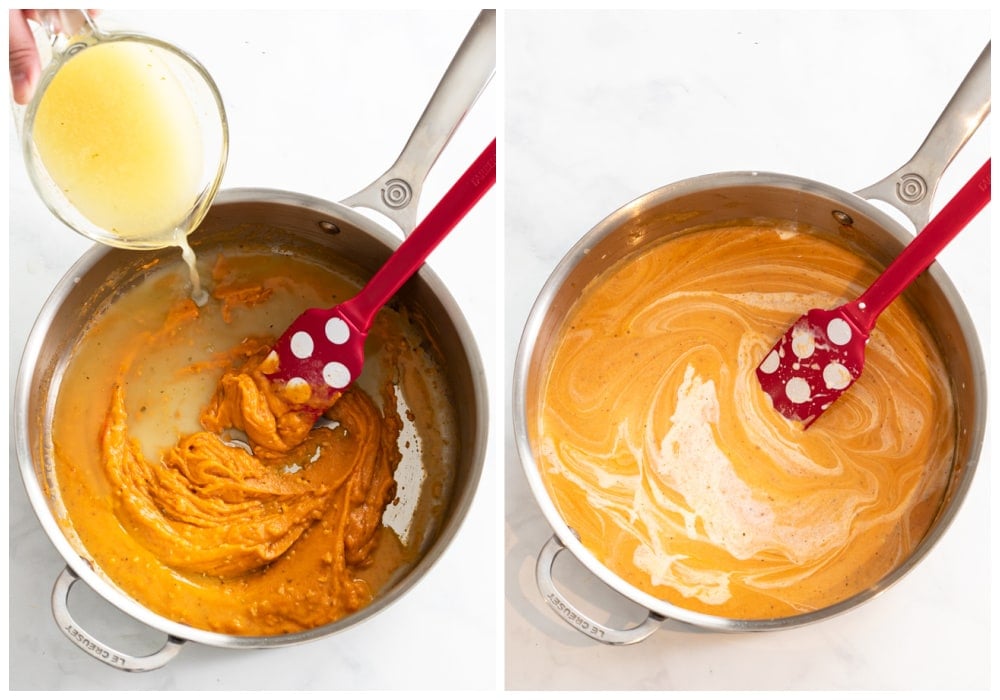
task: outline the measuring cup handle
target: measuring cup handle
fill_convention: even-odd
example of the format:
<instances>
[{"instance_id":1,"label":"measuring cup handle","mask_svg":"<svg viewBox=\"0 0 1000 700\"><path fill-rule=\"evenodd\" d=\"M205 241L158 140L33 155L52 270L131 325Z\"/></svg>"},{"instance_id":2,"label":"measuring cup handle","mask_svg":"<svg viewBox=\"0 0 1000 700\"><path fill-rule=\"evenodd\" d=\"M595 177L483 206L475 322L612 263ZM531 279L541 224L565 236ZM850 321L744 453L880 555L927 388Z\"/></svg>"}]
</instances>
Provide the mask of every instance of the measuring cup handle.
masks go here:
<instances>
[{"instance_id":1,"label":"measuring cup handle","mask_svg":"<svg viewBox=\"0 0 1000 700\"><path fill-rule=\"evenodd\" d=\"M556 557L567 548L554 534L541 549L536 564L536 582L546 602L566 623L594 640L610 645L628 645L643 641L660 627L665 618L651 611L644 621L633 628L619 629L606 626L593 620L565 599L555 586L552 571Z\"/></svg>"},{"instance_id":2,"label":"measuring cup handle","mask_svg":"<svg viewBox=\"0 0 1000 700\"><path fill-rule=\"evenodd\" d=\"M491 79L495 70L496 56L496 10L483 10L476 19L441 80L397 160L386 172L365 188L341 201L347 206L373 209L392 220L407 236L416 225L417 206L426 176L456 129Z\"/></svg>"},{"instance_id":3,"label":"measuring cup handle","mask_svg":"<svg viewBox=\"0 0 1000 700\"><path fill-rule=\"evenodd\" d=\"M71 587L81 579L69 567L65 567L57 578L52 591L51 602L53 615L64 635L79 648L100 661L116 669L134 672L155 670L165 665L177 655L185 641L169 635L163 646L158 650L146 656L135 656L115 649L99 641L91 634L80 627L69 611L68 598Z\"/></svg>"},{"instance_id":4,"label":"measuring cup handle","mask_svg":"<svg viewBox=\"0 0 1000 700\"><path fill-rule=\"evenodd\" d=\"M40 9L36 11L39 23L45 31L50 40L55 43L57 36L66 39L74 36L91 34L96 31L96 26L89 12L78 9Z\"/></svg>"},{"instance_id":5,"label":"measuring cup handle","mask_svg":"<svg viewBox=\"0 0 1000 700\"><path fill-rule=\"evenodd\" d=\"M991 107L990 62L991 41L986 46L945 108L920 147L910 160L883 180L856 192L858 196L868 199L877 199L891 204L911 220L918 232L930 221L930 206L940 180L950 163L986 117Z\"/></svg>"}]
</instances>

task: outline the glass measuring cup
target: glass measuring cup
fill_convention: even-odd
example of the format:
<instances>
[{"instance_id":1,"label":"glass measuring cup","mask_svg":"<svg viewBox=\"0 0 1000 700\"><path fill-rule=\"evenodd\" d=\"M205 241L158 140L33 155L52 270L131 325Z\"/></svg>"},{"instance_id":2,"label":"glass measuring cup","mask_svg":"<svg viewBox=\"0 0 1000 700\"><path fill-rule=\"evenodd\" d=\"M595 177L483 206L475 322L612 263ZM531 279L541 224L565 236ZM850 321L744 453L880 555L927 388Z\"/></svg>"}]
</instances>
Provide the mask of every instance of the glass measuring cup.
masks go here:
<instances>
[{"instance_id":1,"label":"glass measuring cup","mask_svg":"<svg viewBox=\"0 0 1000 700\"><path fill-rule=\"evenodd\" d=\"M192 259L186 237L203 219L219 186L228 156L228 123L219 90L203 66L185 52L158 39L134 33L101 31L92 17L80 10L40 10L37 17L47 37L51 58L43 68L35 94L25 109L20 134L26 167L35 188L49 209L72 229L95 241L120 248L148 249L179 245Z\"/></svg>"}]
</instances>

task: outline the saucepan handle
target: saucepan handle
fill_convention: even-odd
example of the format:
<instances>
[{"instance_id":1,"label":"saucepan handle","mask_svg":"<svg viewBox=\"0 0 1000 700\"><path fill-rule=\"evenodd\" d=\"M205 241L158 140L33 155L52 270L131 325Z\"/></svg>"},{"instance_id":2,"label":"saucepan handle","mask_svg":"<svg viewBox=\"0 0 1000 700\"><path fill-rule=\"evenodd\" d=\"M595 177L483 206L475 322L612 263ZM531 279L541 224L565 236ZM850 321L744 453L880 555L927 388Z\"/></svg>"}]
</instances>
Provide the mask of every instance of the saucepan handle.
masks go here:
<instances>
[{"instance_id":1,"label":"saucepan handle","mask_svg":"<svg viewBox=\"0 0 1000 700\"><path fill-rule=\"evenodd\" d=\"M541 549L536 564L536 582L547 604L569 625L595 640L610 645L627 645L643 641L659 628L665 618L651 611L646 619L637 626L627 629L616 629L596 622L573 605L556 588L552 574L553 565L557 556L567 548L554 534Z\"/></svg>"},{"instance_id":2,"label":"saucepan handle","mask_svg":"<svg viewBox=\"0 0 1000 700\"><path fill-rule=\"evenodd\" d=\"M418 201L427 175L460 123L488 84L495 71L496 57L496 10L483 10L478 16L451 62L397 160L385 173L359 192L341 201L345 206L371 208L387 217L399 226L405 237L415 228Z\"/></svg>"},{"instance_id":3,"label":"saucepan handle","mask_svg":"<svg viewBox=\"0 0 1000 700\"><path fill-rule=\"evenodd\" d=\"M976 130L991 110L990 60L990 42L985 47L918 150L908 162L883 180L856 192L858 196L868 199L876 199L889 203L909 218L919 233L930 220L930 206L940 180L949 164Z\"/></svg>"},{"instance_id":4,"label":"saucepan handle","mask_svg":"<svg viewBox=\"0 0 1000 700\"><path fill-rule=\"evenodd\" d=\"M184 640L168 635L164 647L146 656L135 656L115 649L97 640L95 636L82 628L72 616L69 610L68 597L71 589L80 579L69 567L65 567L57 578L52 592L51 603L54 617L62 632L80 649L106 664L120 670L134 672L151 671L162 667L174 658L184 644Z\"/></svg>"}]
</instances>

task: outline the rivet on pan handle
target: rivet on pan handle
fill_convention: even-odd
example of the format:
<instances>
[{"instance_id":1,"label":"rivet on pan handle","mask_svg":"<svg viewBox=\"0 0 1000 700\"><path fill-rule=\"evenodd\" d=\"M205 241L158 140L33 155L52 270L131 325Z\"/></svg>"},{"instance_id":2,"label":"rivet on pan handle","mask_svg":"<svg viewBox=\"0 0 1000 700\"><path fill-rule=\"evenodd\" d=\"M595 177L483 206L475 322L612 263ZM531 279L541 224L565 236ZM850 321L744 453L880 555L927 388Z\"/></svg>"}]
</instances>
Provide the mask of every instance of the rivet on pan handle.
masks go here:
<instances>
[{"instance_id":1,"label":"rivet on pan handle","mask_svg":"<svg viewBox=\"0 0 1000 700\"><path fill-rule=\"evenodd\" d=\"M914 224L916 232L922 230L930 219L930 206L940 180L950 163L986 117L991 107L990 60L991 41L986 46L945 108L914 156L904 165L881 181L856 192L859 197L887 202L903 213Z\"/></svg>"},{"instance_id":2,"label":"rivet on pan handle","mask_svg":"<svg viewBox=\"0 0 1000 700\"><path fill-rule=\"evenodd\" d=\"M119 651L99 641L92 634L81 628L68 610L68 596L72 586L81 579L69 567L65 567L57 578L52 591L51 602L53 615L62 632L79 648L93 657L118 670L135 672L150 671L163 667L177 655L185 641L168 635L163 647L149 655L143 656L136 656Z\"/></svg>"},{"instance_id":3,"label":"rivet on pan handle","mask_svg":"<svg viewBox=\"0 0 1000 700\"><path fill-rule=\"evenodd\" d=\"M459 125L490 81L495 71L496 55L496 10L483 10L476 19L441 80L397 160L385 173L359 192L341 201L346 206L372 209L391 219L407 236L416 225L417 206L426 176Z\"/></svg>"},{"instance_id":4,"label":"rivet on pan handle","mask_svg":"<svg viewBox=\"0 0 1000 700\"><path fill-rule=\"evenodd\" d=\"M552 570L556 556L566 548L557 536L553 535L542 548L536 562L536 582L546 602L567 624L595 640L610 645L627 645L643 641L659 628L665 619L651 610L647 619L635 627L628 629L616 629L601 624L593 620L570 603L556 588L552 575Z\"/></svg>"}]
</instances>

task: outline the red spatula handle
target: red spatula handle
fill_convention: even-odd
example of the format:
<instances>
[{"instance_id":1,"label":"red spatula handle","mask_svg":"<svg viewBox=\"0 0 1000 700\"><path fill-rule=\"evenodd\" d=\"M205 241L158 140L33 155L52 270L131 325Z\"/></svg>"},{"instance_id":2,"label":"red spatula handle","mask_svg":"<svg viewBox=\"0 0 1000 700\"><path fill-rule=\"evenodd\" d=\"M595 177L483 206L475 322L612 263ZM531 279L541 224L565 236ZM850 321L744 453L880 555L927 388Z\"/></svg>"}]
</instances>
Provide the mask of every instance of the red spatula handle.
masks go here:
<instances>
[{"instance_id":1,"label":"red spatula handle","mask_svg":"<svg viewBox=\"0 0 1000 700\"><path fill-rule=\"evenodd\" d=\"M437 204L417 226L357 295L341 305L341 310L359 330L367 332L376 313L416 271L435 248L485 194L496 181L496 140L494 139Z\"/></svg>"},{"instance_id":2,"label":"red spatula handle","mask_svg":"<svg viewBox=\"0 0 1000 700\"><path fill-rule=\"evenodd\" d=\"M931 264L941 250L976 216L991 199L991 158L976 173L941 210L859 298L846 306L858 324L866 333L870 333L880 313L918 276Z\"/></svg>"}]
</instances>

